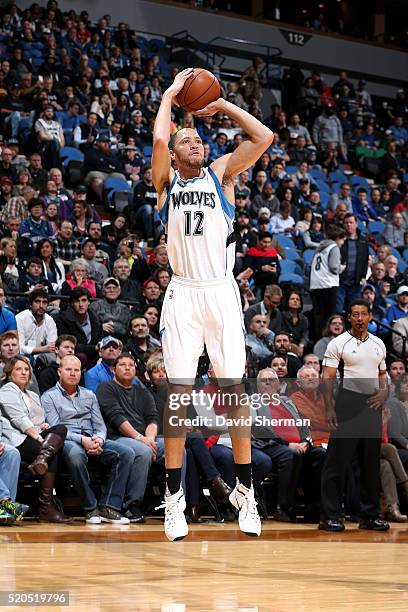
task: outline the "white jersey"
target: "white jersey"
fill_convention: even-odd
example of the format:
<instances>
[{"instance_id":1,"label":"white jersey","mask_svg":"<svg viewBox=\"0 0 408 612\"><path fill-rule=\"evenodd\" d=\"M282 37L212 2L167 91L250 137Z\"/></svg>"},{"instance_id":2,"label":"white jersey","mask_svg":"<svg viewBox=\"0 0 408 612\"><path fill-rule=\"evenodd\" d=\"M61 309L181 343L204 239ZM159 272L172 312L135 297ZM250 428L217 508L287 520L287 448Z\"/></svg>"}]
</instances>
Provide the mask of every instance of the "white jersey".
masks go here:
<instances>
[{"instance_id":1,"label":"white jersey","mask_svg":"<svg viewBox=\"0 0 408 612\"><path fill-rule=\"evenodd\" d=\"M215 280L231 276L235 262L235 245L233 241L233 222L236 208L227 200L217 177L211 168L204 168L201 175L192 179L182 180L177 171L168 192L166 200L160 212L161 219L166 227L168 256L171 267L176 276L199 281Z\"/></svg>"},{"instance_id":2,"label":"white jersey","mask_svg":"<svg viewBox=\"0 0 408 612\"><path fill-rule=\"evenodd\" d=\"M323 289L339 286L339 274L333 273L329 266L329 259L331 251L336 247L338 248L335 242L333 241L323 248L318 249L314 255L311 263L310 284L310 290Z\"/></svg>"}]
</instances>

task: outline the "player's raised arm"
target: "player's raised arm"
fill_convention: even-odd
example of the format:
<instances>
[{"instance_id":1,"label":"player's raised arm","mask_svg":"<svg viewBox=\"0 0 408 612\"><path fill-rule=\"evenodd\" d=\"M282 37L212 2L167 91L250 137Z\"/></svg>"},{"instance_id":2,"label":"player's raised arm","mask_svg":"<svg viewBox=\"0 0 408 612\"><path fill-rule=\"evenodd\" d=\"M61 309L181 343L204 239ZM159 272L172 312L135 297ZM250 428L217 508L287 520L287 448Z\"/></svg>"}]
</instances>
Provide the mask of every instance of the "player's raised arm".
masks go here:
<instances>
[{"instance_id":1,"label":"player's raised arm","mask_svg":"<svg viewBox=\"0 0 408 612\"><path fill-rule=\"evenodd\" d=\"M188 68L177 74L171 86L164 92L154 125L153 136L152 171L152 176L154 185L160 198L160 195L169 181L169 175L171 164L171 160L168 145L170 138L171 110L174 99L183 87L186 80L193 76L194 72L193 68Z\"/></svg>"},{"instance_id":2,"label":"player's raised arm","mask_svg":"<svg viewBox=\"0 0 408 612\"><path fill-rule=\"evenodd\" d=\"M262 154L270 145L273 139L273 132L249 113L224 99L220 98L203 109L194 113L196 116L211 116L220 111L228 116L233 120L237 122L249 138L240 144L235 151L231 154L214 162L214 169L225 164L225 168L222 168L224 177L234 177L254 164Z\"/></svg>"}]
</instances>

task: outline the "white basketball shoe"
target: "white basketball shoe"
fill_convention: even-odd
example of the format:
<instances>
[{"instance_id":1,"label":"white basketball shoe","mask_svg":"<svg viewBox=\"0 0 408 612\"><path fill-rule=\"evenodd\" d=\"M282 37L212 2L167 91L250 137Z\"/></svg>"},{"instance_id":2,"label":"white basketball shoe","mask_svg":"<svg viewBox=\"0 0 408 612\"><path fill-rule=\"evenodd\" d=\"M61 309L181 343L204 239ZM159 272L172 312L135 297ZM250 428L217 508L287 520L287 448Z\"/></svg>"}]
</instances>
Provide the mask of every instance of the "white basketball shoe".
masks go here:
<instances>
[{"instance_id":1,"label":"white basketball shoe","mask_svg":"<svg viewBox=\"0 0 408 612\"><path fill-rule=\"evenodd\" d=\"M188 535L188 527L184 512L186 508L186 503L182 486L178 492L172 495L168 494L168 490L166 486L166 491L164 503L155 509L165 508L165 519L164 524L166 537L171 541L181 540Z\"/></svg>"},{"instance_id":2,"label":"white basketball shoe","mask_svg":"<svg viewBox=\"0 0 408 612\"><path fill-rule=\"evenodd\" d=\"M240 529L249 536L259 536L261 533L261 522L257 508L257 503L255 500L253 486L249 489L237 481L236 485L229 497L229 501L239 512L238 520Z\"/></svg>"}]
</instances>

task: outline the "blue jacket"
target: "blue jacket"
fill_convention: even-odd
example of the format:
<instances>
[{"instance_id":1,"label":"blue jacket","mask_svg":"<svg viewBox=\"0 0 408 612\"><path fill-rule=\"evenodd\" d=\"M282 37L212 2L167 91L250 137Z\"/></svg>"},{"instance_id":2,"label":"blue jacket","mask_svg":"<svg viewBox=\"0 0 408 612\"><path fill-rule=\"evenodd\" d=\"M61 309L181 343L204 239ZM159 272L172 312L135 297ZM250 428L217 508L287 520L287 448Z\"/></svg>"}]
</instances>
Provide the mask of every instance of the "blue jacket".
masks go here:
<instances>
[{"instance_id":1,"label":"blue jacket","mask_svg":"<svg viewBox=\"0 0 408 612\"><path fill-rule=\"evenodd\" d=\"M358 198L355 198L352 200L353 212L359 220L363 221L374 220L378 220L378 216L375 210L367 200L366 205L362 205Z\"/></svg>"},{"instance_id":2,"label":"blue jacket","mask_svg":"<svg viewBox=\"0 0 408 612\"><path fill-rule=\"evenodd\" d=\"M406 311L402 310L398 304L394 304L388 308L386 312L386 321L388 324L392 324L394 320L395 321L401 318L407 317L408 315Z\"/></svg>"},{"instance_id":3,"label":"blue jacket","mask_svg":"<svg viewBox=\"0 0 408 612\"><path fill-rule=\"evenodd\" d=\"M11 311L4 307L0 307L0 335L8 331L12 331L17 330L17 326L15 316Z\"/></svg>"},{"instance_id":4,"label":"blue jacket","mask_svg":"<svg viewBox=\"0 0 408 612\"><path fill-rule=\"evenodd\" d=\"M107 382L113 380L114 376L108 365L101 360L99 363L85 373L85 385L87 389L89 389L95 393L99 385L103 382Z\"/></svg>"}]
</instances>

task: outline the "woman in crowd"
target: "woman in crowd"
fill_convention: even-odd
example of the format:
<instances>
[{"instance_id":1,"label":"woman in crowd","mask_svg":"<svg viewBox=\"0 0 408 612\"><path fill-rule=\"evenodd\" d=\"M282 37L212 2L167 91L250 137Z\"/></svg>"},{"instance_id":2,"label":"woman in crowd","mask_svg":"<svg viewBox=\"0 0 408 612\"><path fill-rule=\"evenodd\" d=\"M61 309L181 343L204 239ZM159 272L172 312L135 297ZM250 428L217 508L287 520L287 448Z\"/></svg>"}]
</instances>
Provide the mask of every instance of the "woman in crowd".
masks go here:
<instances>
[{"instance_id":1,"label":"woman in crowd","mask_svg":"<svg viewBox=\"0 0 408 612\"><path fill-rule=\"evenodd\" d=\"M45 214L45 218L51 226L55 234L56 234L61 220L58 213L58 205L54 202L49 202L46 207Z\"/></svg>"},{"instance_id":2,"label":"woman in crowd","mask_svg":"<svg viewBox=\"0 0 408 612\"><path fill-rule=\"evenodd\" d=\"M303 240L305 248L317 248L325 237L323 230L323 219L319 216L314 216L310 224L310 229L306 230L303 234Z\"/></svg>"},{"instance_id":3,"label":"woman in crowd","mask_svg":"<svg viewBox=\"0 0 408 612\"><path fill-rule=\"evenodd\" d=\"M327 347L330 341L341 334L345 331L345 326L343 317L335 314L329 317L325 328L323 329L322 336L316 343L313 348L313 353L318 357L319 361L322 361ZM315 330L319 333L321 331Z\"/></svg>"},{"instance_id":4,"label":"woman in crowd","mask_svg":"<svg viewBox=\"0 0 408 612\"><path fill-rule=\"evenodd\" d=\"M144 310L143 314L147 318L149 329L150 336L158 340L160 339L159 327L160 311L157 305L151 305L147 306Z\"/></svg>"},{"instance_id":5,"label":"woman in crowd","mask_svg":"<svg viewBox=\"0 0 408 612\"><path fill-rule=\"evenodd\" d=\"M3 421L3 434L5 441L19 450L22 461L29 463L28 468L31 473L40 477L39 512L39 518L41 522L66 523L72 520L56 509L53 500L53 493L58 465L58 452L63 446L67 432L66 427L62 425L51 427L45 422L45 417L39 396L26 388L32 380L32 370L29 360L25 357L18 355L9 360L5 365L3 371L3 378L5 383L0 390L0 402Z\"/></svg>"},{"instance_id":6,"label":"woman in crowd","mask_svg":"<svg viewBox=\"0 0 408 612\"><path fill-rule=\"evenodd\" d=\"M386 520L393 522L408 522L408 517L400 513L397 484L406 501L408 501L408 477L395 446L389 442L387 431L387 425L391 416L389 407L383 408L383 434L381 448L380 471L382 494L382 511Z\"/></svg>"},{"instance_id":7,"label":"woman in crowd","mask_svg":"<svg viewBox=\"0 0 408 612\"><path fill-rule=\"evenodd\" d=\"M52 285L54 292L58 294L61 292L62 286L65 280L65 268L61 261L55 258L53 254L53 245L51 241L47 239L42 239L37 243L35 255L41 259L43 263L43 273Z\"/></svg>"},{"instance_id":8,"label":"woman in crowd","mask_svg":"<svg viewBox=\"0 0 408 612\"><path fill-rule=\"evenodd\" d=\"M67 277L62 285L61 292L62 295L70 297L73 289L77 287L82 287L88 290L93 298L98 297L97 285L93 279L88 277L90 268L88 262L83 258L77 258L71 262L69 272L69 277Z\"/></svg>"},{"instance_id":9,"label":"woman in crowd","mask_svg":"<svg viewBox=\"0 0 408 612\"><path fill-rule=\"evenodd\" d=\"M388 405L391 415L388 425L388 433L390 440L396 447L399 455L406 471L408 470L408 375L404 375L395 380L395 397L389 400Z\"/></svg>"},{"instance_id":10,"label":"woman in crowd","mask_svg":"<svg viewBox=\"0 0 408 612\"><path fill-rule=\"evenodd\" d=\"M307 231L309 231L313 217L313 213L311 209L307 207L303 207L300 211L300 217L295 226L295 230L297 230L297 232L301 237Z\"/></svg>"},{"instance_id":11,"label":"woman in crowd","mask_svg":"<svg viewBox=\"0 0 408 612\"><path fill-rule=\"evenodd\" d=\"M108 225L102 226L102 235L105 240L108 241L111 246L116 249L118 246L120 241L128 236L129 233L126 225L127 223L126 215L123 213L117 213L112 222Z\"/></svg>"},{"instance_id":12,"label":"woman in crowd","mask_svg":"<svg viewBox=\"0 0 408 612\"><path fill-rule=\"evenodd\" d=\"M17 178L17 183L13 186L12 195L15 196L23 196L24 191L25 187L29 186L32 181L30 172L26 168L22 168L18 173Z\"/></svg>"},{"instance_id":13,"label":"woman in crowd","mask_svg":"<svg viewBox=\"0 0 408 612\"><path fill-rule=\"evenodd\" d=\"M303 308L303 301L301 293L296 290L289 291L289 293L282 309L282 331L286 331L290 336L291 341L296 347L296 351L300 359L303 355L305 346L306 346L309 340L308 331L308 320L302 312Z\"/></svg>"}]
</instances>

